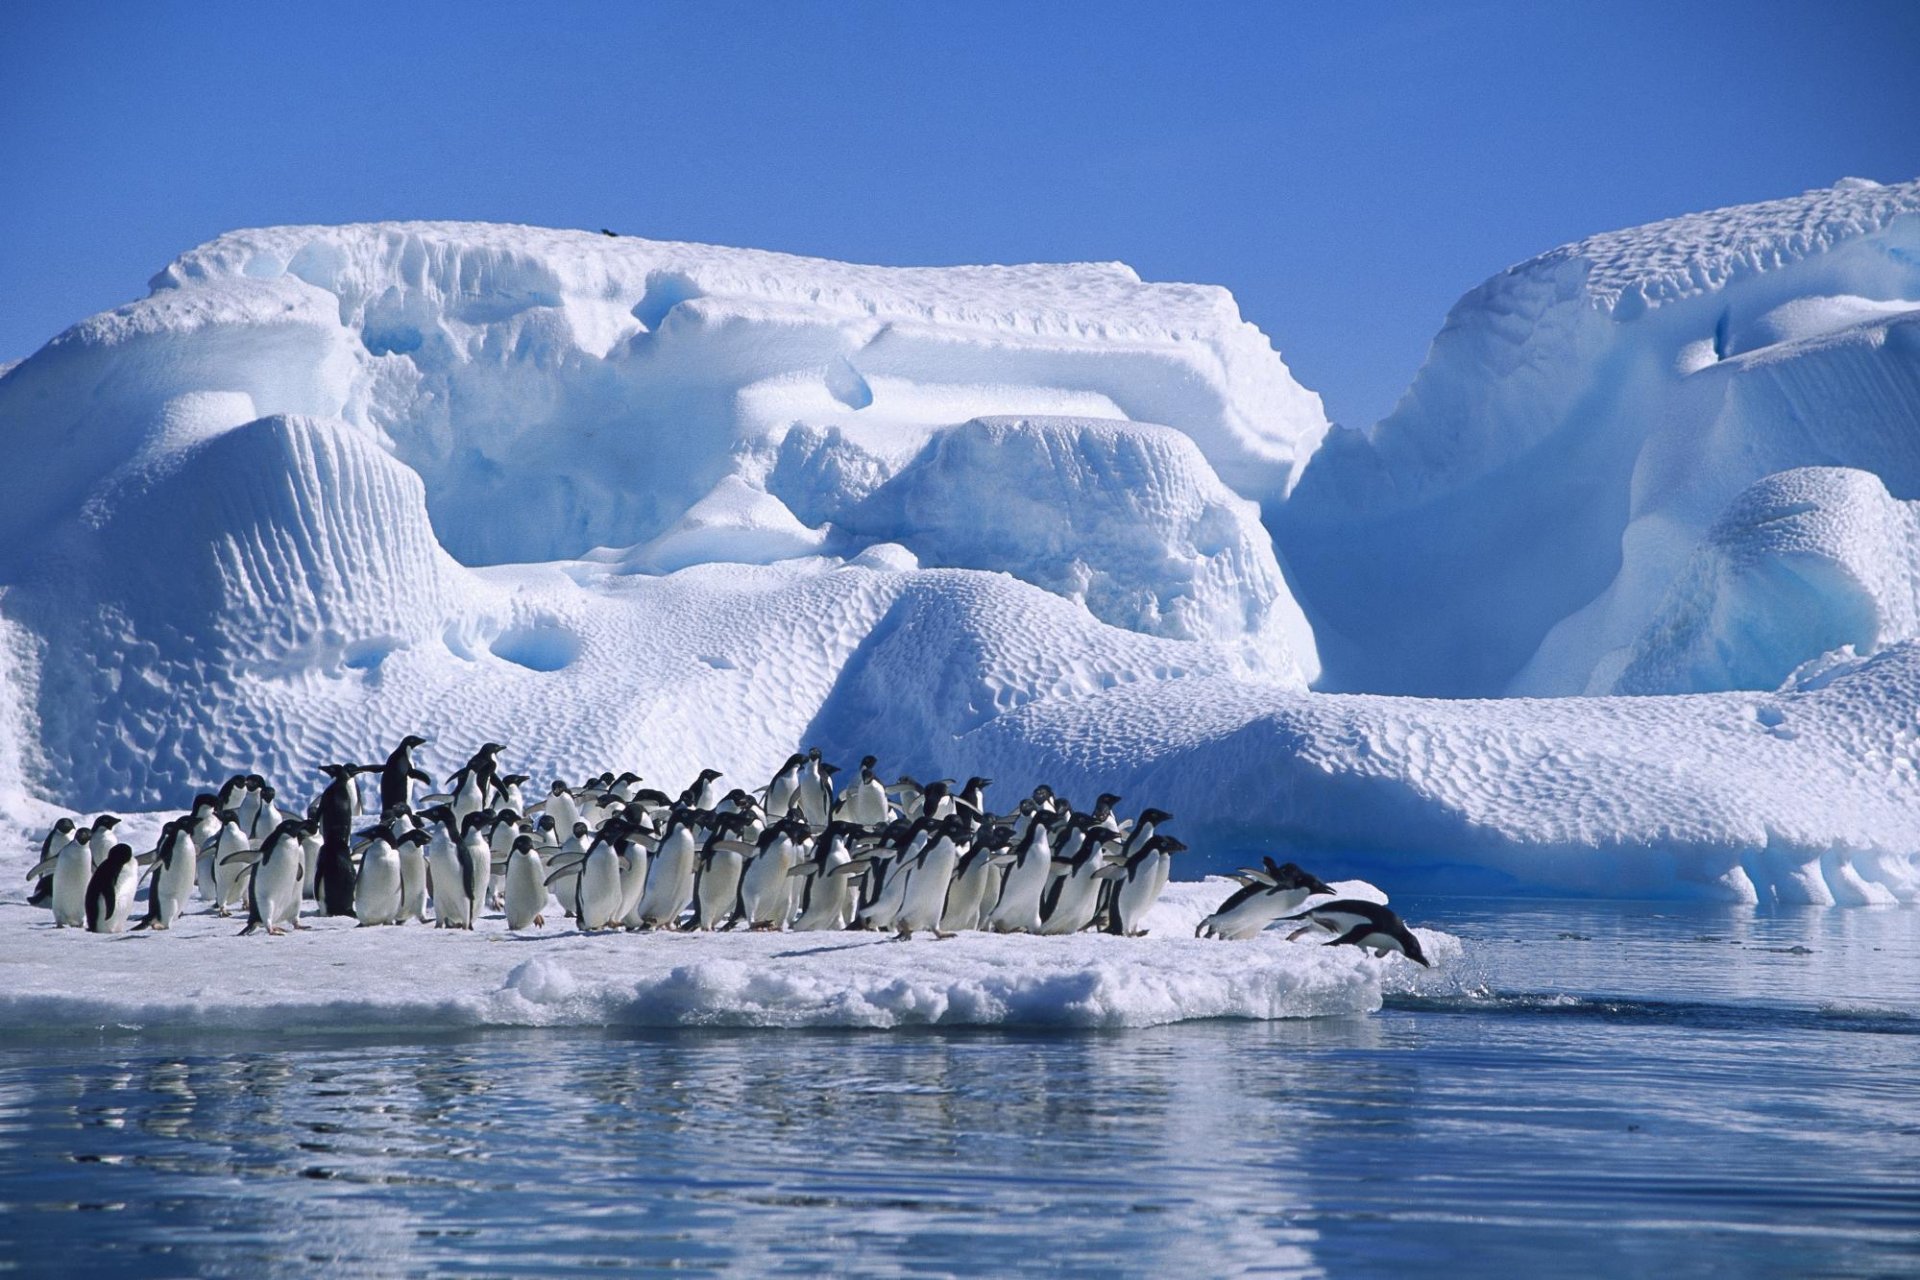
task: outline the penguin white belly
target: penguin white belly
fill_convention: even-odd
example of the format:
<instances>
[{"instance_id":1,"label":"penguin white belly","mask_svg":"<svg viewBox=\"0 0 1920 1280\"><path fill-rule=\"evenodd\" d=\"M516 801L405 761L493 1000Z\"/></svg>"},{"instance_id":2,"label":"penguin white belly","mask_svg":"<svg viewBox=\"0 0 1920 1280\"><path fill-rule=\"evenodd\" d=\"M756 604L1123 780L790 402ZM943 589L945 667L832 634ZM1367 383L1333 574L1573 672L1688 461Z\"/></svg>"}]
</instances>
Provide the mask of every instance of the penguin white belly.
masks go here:
<instances>
[{"instance_id":1,"label":"penguin white belly","mask_svg":"<svg viewBox=\"0 0 1920 1280\"><path fill-rule=\"evenodd\" d=\"M771 846L752 859L743 873L740 891L742 905L748 924L756 928L785 928L790 905L789 876L793 863L791 842L777 838Z\"/></svg>"},{"instance_id":2,"label":"penguin white belly","mask_svg":"<svg viewBox=\"0 0 1920 1280\"><path fill-rule=\"evenodd\" d=\"M576 913L578 927L583 931L603 930L617 919L622 895L622 888L618 856L610 846L604 844L591 851L582 865L576 891Z\"/></svg>"},{"instance_id":3,"label":"penguin white belly","mask_svg":"<svg viewBox=\"0 0 1920 1280\"><path fill-rule=\"evenodd\" d=\"M841 816L844 820L868 826L884 825L889 819L888 807L884 787L877 780L857 783L847 792L842 804Z\"/></svg>"},{"instance_id":4,"label":"penguin white belly","mask_svg":"<svg viewBox=\"0 0 1920 1280\"><path fill-rule=\"evenodd\" d=\"M249 879L248 864L242 861L229 861L231 855L248 850L251 846L237 827L224 827L216 843L214 855L215 894L214 901L217 914L228 915L232 907L245 901Z\"/></svg>"},{"instance_id":5,"label":"penguin white belly","mask_svg":"<svg viewBox=\"0 0 1920 1280\"><path fill-rule=\"evenodd\" d=\"M459 850L449 841L435 839L428 861L431 877L435 928L470 928L472 905L466 887L466 878Z\"/></svg>"},{"instance_id":6,"label":"penguin white belly","mask_svg":"<svg viewBox=\"0 0 1920 1280\"><path fill-rule=\"evenodd\" d=\"M815 873L808 878L804 908L790 927L796 931L836 930L842 927L846 914L850 873L840 864Z\"/></svg>"},{"instance_id":7,"label":"penguin white belly","mask_svg":"<svg viewBox=\"0 0 1920 1280\"><path fill-rule=\"evenodd\" d=\"M647 888L638 907L638 914L643 925L654 927L670 927L676 923L692 900L697 845L692 832L683 827L677 827L662 844L653 859Z\"/></svg>"},{"instance_id":8,"label":"penguin white belly","mask_svg":"<svg viewBox=\"0 0 1920 1280\"><path fill-rule=\"evenodd\" d=\"M1310 890L1288 889L1258 893L1232 908L1214 913L1201 922L1200 930L1226 940L1243 940L1255 937L1277 918L1292 913L1311 896Z\"/></svg>"},{"instance_id":9,"label":"penguin white belly","mask_svg":"<svg viewBox=\"0 0 1920 1280\"><path fill-rule=\"evenodd\" d=\"M85 844L71 843L57 858L53 875L52 901L56 927L86 927L85 899L93 869L90 850Z\"/></svg>"},{"instance_id":10,"label":"penguin white belly","mask_svg":"<svg viewBox=\"0 0 1920 1280\"><path fill-rule=\"evenodd\" d=\"M1039 933L1049 936L1076 933L1090 924L1098 908L1100 879L1096 879L1097 859L1089 858L1087 862L1067 876L1053 909L1043 921Z\"/></svg>"},{"instance_id":11,"label":"penguin white belly","mask_svg":"<svg viewBox=\"0 0 1920 1280\"><path fill-rule=\"evenodd\" d=\"M1167 867L1172 860L1163 852L1149 855L1133 873L1121 882L1115 896L1114 910L1118 918L1117 931L1130 935L1144 931L1141 921L1156 902L1167 879Z\"/></svg>"},{"instance_id":12,"label":"penguin white belly","mask_svg":"<svg viewBox=\"0 0 1920 1280\"><path fill-rule=\"evenodd\" d=\"M944 913L939 924L941 931L948 933L979 928L981 906L987 882L994 867L982 858L978 863L953 881L948 894Z\"/></svg>"},{"instance_id":13,"label":"penguin white belly","mask_svg":"<svg viewBox=\"0 0 1920 1280\"><path fill-rule=\"evenodd\" d=\"M274 855L258 863L249 879L253 913L270 934L278 934L289 919L297 919L303 866L298 846L289 843L275 851Z\"/></svg>"},{"instance_id":14,"label":"penguin white belly","mask_svg":"<svg viewBox=\"0 0 1920 1280\"><path fill-rule=\"evenodd\" d=\"M393 846L377 840L365 852L355 881L353 903L355 916L362 925L385 925L399 922L403 898L403 889L400 854Z\"/></svg>"},{"instance_id":15,"label":"penguin white belly","mask_svg":"<svg viewBox=\"0 0 1920 1280\"><path fill-rule=\"evenodd\" d=\"M418 845L408 843L399 850L399 871L401 886L401 898L397 921L425 921L427 866L427 856Z\"/></svg>"},{"instance_id":16,"label":"penguin white belly","mask_svg":"<svg viewBox=\"0 0 1920 1280\"><path fill-rule=\"evenodd\" d=\"M938 930L958 855L951 840L942 839L924 855L919 865L909 871L901 909L894 922L895 928L904 935L923 930Z\"/></svg>"},{"instance_id":17,"label":"penguin white belly","mask_svg":"<svg viewBox=\"0 0 1920 1280\"><path fill-rule=\"evenodd\" d=\"M698 928L712 930L728 922L735 915L744 861L742 855L729 850L715 849L706 860L706 865L698 872L695 891Z\"/></svg>"},{"instance_id":18,"label":"penguin white belly","mask_svg":"<svg viewBox=\"0 0 1920 1280\"><path fill-rule=\"evenodd\" d=\"M636 841L628 844L625 859L620 871L622 889L620 902L614 921L628 928L639 928L642 922L638 906L645 893L650 860L646 846Z\"/></svg>"},{"instance_id":19,"label":"penguin white belly","mask_svg":"<svg viewBox=\"0 0 1920 1280\"><path fill-rule=\"evenodd\" d=\"M536 851L516 852L510 857L505 879L504 904L509 930L522 930L536 924L542 924L549 894L545 881L546 872L540 856Z\"/></svg>"},{"instance_id":20,"label":"penguin white belly","mask_svg":"<svg viewBox=\"0 0 1920 1280\"><path fill-rule=\"evenodd\" d=\"M904 905L910 866L917 859L903 854L895 858L886 866L880 888L873 901L859 913L858 924L863 928L885 930L893 928Z\"/></svg>"},{"instance_id":21,"label":"penguin white belly","mask_svg":"<svg viewBox=\"0 0 1920 1280\"><path fill-rule=\"evenodd\" d=\"M154 928L167 930L183 912L194 890L196 863L192 846L179 842L177 847L170 851L171 856L156 866L149 892Z\"/></svg>"}]
</instances>

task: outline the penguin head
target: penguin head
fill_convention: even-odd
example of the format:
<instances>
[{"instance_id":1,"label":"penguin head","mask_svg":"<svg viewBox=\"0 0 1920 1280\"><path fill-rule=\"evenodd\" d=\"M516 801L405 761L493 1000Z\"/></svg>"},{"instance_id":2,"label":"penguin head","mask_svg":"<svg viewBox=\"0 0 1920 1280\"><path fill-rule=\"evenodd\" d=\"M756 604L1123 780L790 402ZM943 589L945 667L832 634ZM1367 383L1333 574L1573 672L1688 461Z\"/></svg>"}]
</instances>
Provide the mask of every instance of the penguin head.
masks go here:
<instances>
[{"instance_id":1,"label":"penguin head","mask_svg":"<svg viewBox=\"0 0 1920 1280\"><path fill-rule=\"evenodd\" d=\"M512 846L514 851L523 853L528 852L533 848L534 841L531 835L522 834L516 837Z\"/></svg>"},{"instance_id":2,"label":"penguin head","mask_svg":"<svg viewBox=\"0 0 1920 1280\"><path fill-rule=\"evenodd\" d=\"M1104 812L1109 811L1121 802L1122 796L1109 793L1104 793L1095 800L1095 812Z\"/></svg>"},{"instance_id":3,"label":"penguin head","mask_svg":"<svg viewBox=\"0 0 1920 1280\"><path fill-rule=\"evenodd\" d=\"M502 785L507 786L519 786L529 781L531 775L512 774L503 776L500 780Z\"/></svg>"},{"instance_id":4,"label":"penguin head","mask_svg":"<svg viewBox=\"0 0 1920 1280\"><path fill-rule=\"evenodd\" d=\"M75 822L73 818L69 817L62 817L55 822L54 827L55 831L63 834L72 831L75 826Z\"/></svg>"},{"instance_id":5,"label":"penguin head","mask_svg":"<svg viewBox=\"0 0 1920 1280\"><path fill-rule=\"evenodd\" d=\"M807 758L804 754L795 753L788 758L781 768L781 773L797 769L807 762Z\"/></svg>"},{"instance_id":6,"label":"penguin head","mask_svg":"<svg viewBox=\"0 0 1920 1280\"><path fill-rule=\"evenodd\" d=\"M860 766L863 772L870 772L877 764L877 757L871 755L867 755L862 758L860 762Z\"/></svg>"},{"instance_id":7,"label":"penguin head","mask_svg":"<svg viewBox=\"0 0 1920 1280\"><path fill-rule=\"evenodd\" d=\"M116 816L109 813L97 817L92 824L92 830L97 831L104 829L110 830L118 825L121 820Z\"/></svg>"},{"instance_id":8,"label":"penguin head","mask_svg":"<svg viewBox=\"0 0 1920 1280\"><path fill-rule=\"evenodd\" d=\"M724 775L721 770L709 768L703 768L698 775L699 782L704 785L706 783L717 779Z\"/></svg>"},{"instance_id":9,"label":"penguin head","mask_svg":"<svg viewBox=\"0 0 1920 1280\"><path fill-rule=\"evenodd\" d=\"M1143 825L1150 823L1156 825L1162 824L1172 820L1173 815L1157 808L1148 807L1141 812L1138 819L1138 824Z\"/></svg>"},{"instance_id":10,"label":"penguin head","mask_svg":"<svg viewBox=\"0 0 1920 1280\"><path fill-rule=\"evenodd\" d=\"M1316 894L1331 894L1335 891L1323 881L1291 862L1276 866L1271 857L1266 857L1266 864L1277 888L1288 889L1307 889Z\"/></svg>"},{"instance_id":11,"label":"penguin head","mask_svg":"<svg viewBox=\"0 0 1920 1280\"><path fill-rule=\"evenodd\" d=\"M218 800L215 795L208 793L201 793L195 796L192 807L192 813L197 816L204 811L210 812L218 809Z\"/></svg>"},{"instance_id":12,"label":"penguin head","mask_svg":"<svg viewBox=\"0 0 1920 1280\"><path fill-rule=\"evenodd\" d=\"M90 840L92 832L92 828L88 827L81 827L76 830L74 834L74 839L76 843L85 844Z\"/></svg>"},{"instance_id":13,"label":"penguin head","mask_svg":"<svg viewBox=\"0 0 1920 1280\"><path fill-rule=\"evenodd\" d=\"M430 740L417 734L409 734L401 740L400 746L409 750L429 744Z\"/></svg>"},{"instance_id":14,"label":"penguin head","mask_svg":"<svg viewBox=\"0 0 1920 1280\"><path fill-rule=\"evenodd\" d=\"M105 860L106 865L116 869L126 864L133 856L133 851L130 846L124 843L116 843L109 851Z\"/></svg>"},{"instance_id":15,"label":"penguin head","mask_svg":"<svg viewBox=\"0 0 1920 1280\"><path fill-rule=\"evenodd\" d=\"M832 777L841 771L840 767L829 763L820 763L819 770L825 777Z\"/></svg>"},{"instance_id":16,"label":"penguin head","mask_svg":"<svg viewBox=\"0 0 1920 1280\"><path fill-rule=\"evenodd\" d=\"M1187 851L1188 847L1182 842L1172 836L1156 836L1148 842L1148 848L1166 854L1172 854Z\"/></svg>"}]
</instances>

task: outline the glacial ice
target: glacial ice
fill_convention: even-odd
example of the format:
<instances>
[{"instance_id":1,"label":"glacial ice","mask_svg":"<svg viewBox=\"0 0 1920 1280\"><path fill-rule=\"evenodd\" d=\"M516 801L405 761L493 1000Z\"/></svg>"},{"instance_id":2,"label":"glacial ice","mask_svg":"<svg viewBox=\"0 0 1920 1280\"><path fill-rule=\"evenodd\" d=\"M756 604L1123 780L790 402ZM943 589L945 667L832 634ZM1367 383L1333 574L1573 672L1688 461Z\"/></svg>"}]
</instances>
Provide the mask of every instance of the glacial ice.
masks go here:
<instances>
[{"instance_id":1,"label":"glacial ice","mask_svg":"<svg viewBox=\"0 0 1920 1280\"><path fill-rule=\"evenodd\" d=\"M1286 502L1267 501L1268 517L1315 629L1331 686L1374 691L1485 696L1605 691L1601 668L1645 631L1703 535L1741 490L1771 474L1806 466L1847 466L1878 474L1896 496L1920 497L1920 182L1886 186L1851 179L1828 190L1597 235L1516 266L1471 291L1455 306L1419 375L1393 414L1370 430L1331 433Z\"/></svg>"},{"instance_id":2,"label":"glacial ice","mask_svg":"<svg viewBox=\"0 0 1920 1280\"><path fill-rule=\"evenodd\" d=\"M1006 797L1046 780L1079 797L1110 789L1175 812L1190 877L1272 851L1330 875L1364 871L1397 888L1484 888L1866 904L1920 899L1920 603L1920 450L1920 185L1843 184L1829 191L1594 237L1509 270L1462 299L1397 413L1368 432L1336 431L1222 289L1143 283L1122 265L888 269L533 228L427 223L233 232L177 259L143 300L82 322L0 376L0 835L12 851L60 808L156 810L242 768L300 787L321 761L377 758L405 731L432 732L436 774L488 737L510 744L508 765L539 777L627 767L674 791L703 763L755 787L798 745L924 777L985 773Z\"/></svg>"}]
</instances>

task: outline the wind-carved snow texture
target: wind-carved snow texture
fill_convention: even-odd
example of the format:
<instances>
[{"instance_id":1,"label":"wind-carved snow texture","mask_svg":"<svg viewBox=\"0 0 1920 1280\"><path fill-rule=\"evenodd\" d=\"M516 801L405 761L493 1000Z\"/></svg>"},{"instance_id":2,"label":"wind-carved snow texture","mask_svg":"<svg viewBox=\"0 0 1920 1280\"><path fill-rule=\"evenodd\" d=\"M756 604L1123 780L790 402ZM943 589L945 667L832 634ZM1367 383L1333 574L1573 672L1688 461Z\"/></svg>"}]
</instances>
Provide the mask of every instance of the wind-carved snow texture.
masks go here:
<instances>
[{"instance_id":1,"label":"wind-carved snow texture","mask_svg":"<svg viewBox=\"0 0 1920 1280\"><path fill-rule=\"evenodd\" d=\"M1628 653L1611 691L1626 694L1676 693L1710 689L1775 689L1811 658L1837 650L1871 653L1893 642L1920 637L1920 504L1894 501L1878 478L1864 471L1810 467L1769 476L1738 497L1693 554L1653 621Z\"/></svg>"},{"instance_id":2,"label":"wind-carved snow texture","mask_svg":"<svg viewBox=\"0 0 1920 1280\"><path fill-rule=\"evenodd\" d=\"M509 743L508 767L540 777L626 767L675 792L708 763L755 787L797 746L924 777L988 775L1003 798L1048 781L1078 798L1110 789L1176 813L1186 877L1274 852L1331 875L1358 864L1394 884L1866 903L1919 898L1920 649L1914 624L1919 186L1836 190L1597 237L1514 269L1464 299L1400 410L1371 433L1330 436L1317 404L1218 288L1144 284L1121 265L897 270L518 227L418 224L234 232L176 261L146 299L80 324L0 377L0 813L15 846L55 809L176 805L236 769L265 773L297 795L322 761L377 759L408 731L435 735L425 763L442 775L484 739ZM1325 660L1333 684L1443 692L1728 690L1677 697L1454 701L1305 692Z\"/></svg>"},{"instance_id":3,"label":"wind-carved snow texture","mask_svg":"<svg viewBox=\"0 0 1920 1280\"><path fill-rule=\"evenodd\" d=\"M1266 506L1295 585L1315 622L1330 685L1379 691L1464 695L1603 691L1649 625L1708 529L1741 491L1770 474L1804 466L1850 466L1877 474L1896 497L1920 498L1920 183L1885 186L1850 180L1801 197L1695 215L1590 238L1509 269L1457 303L1416 380L1393 414L1368 432L1333 432L1288 501Z\"/></svg>"}]
</instances>

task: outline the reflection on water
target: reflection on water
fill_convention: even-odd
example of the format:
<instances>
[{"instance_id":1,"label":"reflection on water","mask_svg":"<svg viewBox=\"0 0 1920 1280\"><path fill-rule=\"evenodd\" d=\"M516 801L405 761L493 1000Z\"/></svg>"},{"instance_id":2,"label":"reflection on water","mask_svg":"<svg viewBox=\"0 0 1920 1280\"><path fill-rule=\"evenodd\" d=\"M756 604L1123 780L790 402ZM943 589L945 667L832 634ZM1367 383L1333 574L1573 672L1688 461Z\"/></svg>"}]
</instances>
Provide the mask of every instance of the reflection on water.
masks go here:
<instances>
[{"instance_id":1,"label":"reflection on water","mask_svg":"<svg viewBox=\"0 0 1920 1280\"><path fill-rule=\"evenodd\" d=\"M1409 914L1452 927L1470 941L1463 981L1392 999L1379 1016L1290 1023L1204 1023L1125 1033L508 1033L418 1041L117 1038L49 1041L0 1051L0 1269L101 1274L526 1274L676 1262L696 1270L895 1272L1026 1269L1143 1273L1403 1274L1408 1265L1498 1274L1901 1274L1920 1268L1920 913L1831 911L1800 916L1603 906L1431 903Z\"/></svg>"}]
</instances>

